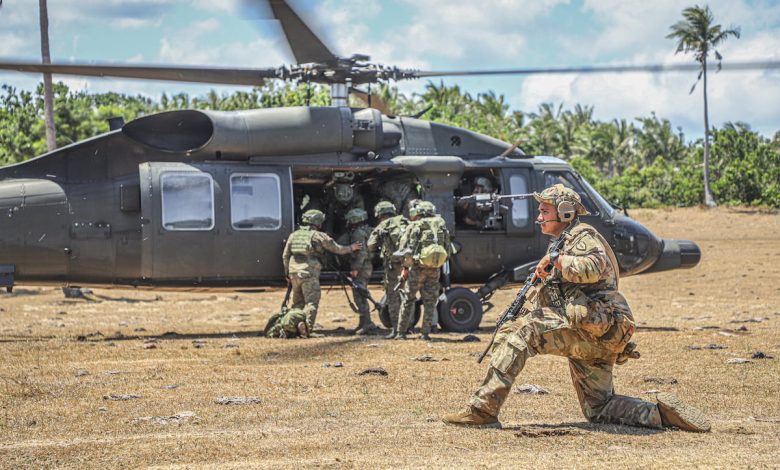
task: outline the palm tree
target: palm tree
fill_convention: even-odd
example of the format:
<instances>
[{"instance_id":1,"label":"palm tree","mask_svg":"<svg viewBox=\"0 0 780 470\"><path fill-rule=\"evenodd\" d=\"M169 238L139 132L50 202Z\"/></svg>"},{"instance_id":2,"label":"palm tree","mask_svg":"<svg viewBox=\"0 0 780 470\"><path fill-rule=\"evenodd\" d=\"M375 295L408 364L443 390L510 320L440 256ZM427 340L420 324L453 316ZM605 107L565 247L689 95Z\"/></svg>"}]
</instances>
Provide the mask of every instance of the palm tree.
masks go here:
<instances>
[{"instance_id":1,"label":"palm tree","mask_svg":"<svg viewBox=\"0 0 780 470\"><path fill-rule=\"evenodd\" d=\"M667 35L666 39L674 39L678 41L676 53L694 53L695 59L701 66L697 81L703 78L704 116L705 133L704 140L704 166L703 171L705 195L705 205L714 208L716 204L711 191L709 179L709 129L707 95L707 61L710 51L713 51L720 70L722 56L715 48L729 36L740 37L740 32L739 28L723 30L721 26L714 24L714 17L708 5L703 8L697 5L683 10L682 14L685 19L678 22L670 27L672 32ZM696 83L695 82L690 92L694 91Z\"/></svg>"},{"instance_id":2,"label":"palm tree","mask_svg":"<svg viewBox=\"0 0 780 470\"><path fill-rule=\"evenodd\" d=\"M52 151L57 148L56 139L56 130L54 121L52 77L50 73L43 73L44 93L44 116L46 136L48 151ZM41 37L42 64L51 64L50 55L48 28L48 15L47 0L39 0L40 33Z\"/></svg>"}]
</instances>

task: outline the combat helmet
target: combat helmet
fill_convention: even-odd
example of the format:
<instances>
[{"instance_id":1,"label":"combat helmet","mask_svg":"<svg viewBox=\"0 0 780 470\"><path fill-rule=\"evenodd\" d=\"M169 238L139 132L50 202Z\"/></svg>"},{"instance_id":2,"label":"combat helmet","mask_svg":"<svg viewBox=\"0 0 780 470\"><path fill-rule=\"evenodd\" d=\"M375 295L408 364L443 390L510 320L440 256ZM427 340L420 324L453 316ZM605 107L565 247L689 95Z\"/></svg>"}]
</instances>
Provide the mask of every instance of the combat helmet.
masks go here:
<instances>
[{"instance_id":1,"label":"combat helmet","mask_svg":"<svg viewBox=\"0 0 780 470\"><path fill-rule=\"evenodd\" d=\"M313 225L320 226L324 223L325 219L325 214L319 210L313 209L305 212L302 216L301 223L307 225Z\"/></svg>"},{"instance_id":2,"label":"combat helmet","mask_svg":"<svg viewBox=\"0 0 780 470\"><path fill-rule=\"evenodd\" d=\"M415 207L416 213L422 217L426 217L436 215L436 208L431 202L427 201L420 201Z\"/></svg>"},{"instance_id":3,"label":"combat helmet","mask_svg":"<svg viewBox=\"0 0 780 470\"><path fill-rule=\"evenodd\" d=\"M493 189L492 184L488 178L483 176L480 176L475 178L474 182L474 186L481 186L487 194L493 191Z\"/></svg>"},{"instance_id":4,"label":"combat helmet","mask_svg":"<svg viewBox=\"0 0 780 470\"><path fill-rule=\"evenodd\" d=\"M345 216L345 220L350 224L355 225L353 224L358 224L368 219L367 213L364 209L358 208L354 208L347 212Z\"/></svg>"},{"instance_id":5,"label":"combat helmet","mask_svg":"<svg viewBox=\"0 0 780 470\"><path fill-rule=\"evenodd\" d=\"M581 197L576 191L561 184L556 184L545 189L540 193L534 191L534 197L537 201L551 204L556 207L559 220L565 222L571 221L574 217L574 212L578 215L588 215L590 214L581 202Z\"/></svg>"},{"instance_id":6,"label":"combat helmet","mask_svg":"<svg viewBox=\"0 0 780 470\"><path fill-rule=\"evenodd\" d=\"M395 205L388 201L381 201L377 203L374 209L374 216L379 217L383 215L389 215L391 216L396 215L396 210Z\"/></svg>"},{"instance_id":7,"label":"combat helmet","mask_svg":"<svg viewBox=\"0 0 780 470\"><path fill-rule=\"evenodd\" d=\"M334 193L335 199L339 202L343 204L347 204L353 199L354 191L351 184L345 183L336 183L334 186Z\"/></svg>"}]
</instances>

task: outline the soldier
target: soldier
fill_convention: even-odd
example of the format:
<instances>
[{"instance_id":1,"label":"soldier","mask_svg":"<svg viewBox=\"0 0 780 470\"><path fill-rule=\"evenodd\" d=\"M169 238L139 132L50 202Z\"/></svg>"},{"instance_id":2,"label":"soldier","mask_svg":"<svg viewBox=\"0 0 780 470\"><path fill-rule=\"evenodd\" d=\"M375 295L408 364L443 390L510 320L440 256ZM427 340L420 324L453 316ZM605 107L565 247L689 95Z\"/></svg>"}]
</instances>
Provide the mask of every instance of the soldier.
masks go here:
<instances>
[{"instance_id":1,"label":"soldier","mask_svg":"<svg viewBox=\"0 0 780 470\"><path fill-rule=\"evenodd\" d=\"M326 251L338 255L342 255L362 249L362 244L354 243L348 246L339 245L328 235L318 230L325 221L325 216L320 210L309 210L302 215L301 227L290 235L286 243L283 254L283 261L286 276L292 287L292 309L299 308L305 312L308 329L312 331L314 327L321 294L319 280L322 263L320 258L324 256Z\"/></svg>"},{"instance_id":2,"label":"soldier","mask_svg":"<svg viewBox=\"0 0 780 470\"><path fill-rule=\"evenodd\" d=\"M419 339L430 340L431 325L441 287L439 280L441 268L450 254L450 236L443 219L437 215L434 205L427 201L421 201L410 210L411 222L404 231L399 244L399 254L403 259L403 267L400 278L405 281L401 291L402 307L398 322L396 339L405 339L410 319L413 314L417 292L419 291L423 305L424 311Z\"/></svg>"},{"instance_id":3,"label":"soldier","mask_svg":"<svg viewBox=\"0 0 780 470\"><path fill-rule=\"evenodd\" d=\"M675 426L688 431L709 432L710 424L700 411L682 403L673 395L662 393L657 394L657 404L634 398L614 394L612 369L616 363L622 364L630 357L638 357L630 340L636 326L626 299L618 291L619 269L616 258L605 239L591 226L579 221L579 216L588 214L577 193L561 184L557 184L533 195L539 203L538 223L543 233L563 241L562 247L547 254L539 262L534 275L542 281L531 303L533 309L505 324L497 334L487 375L481 386L471 398L466 411L444 417L444 423L480 427L501 427L498 415L516 377L523 369L527 359L537 354L552 354L567 357L573 382L584 415L590 422L611 423L656 428ZM546 271L548 264L554 265L551 272ZM562 246L554 243L550 247Z\"/></svg>"},{"instance_id":4,"label":"soldier","mask_svg":"<svg viewBox=\"0 0 780 470\"><path fill-rule=\"evenodd\" d=\"M273 338L286 338L288 339L298 337L305 338L309 338L309 329L306 320L306 314L301 308L291 308L283 307L282 312L271 317L268 322L264 330L266 337Z\"/></svg>"},{"instance_id":5,"label":"soldier","mask_svg":"<svg viewBox=\"0 0 780 470\"><path fill-rule=\"evenodd\" d=\"M478 207L476 201L464 199L460 199L456 205L458 220L470 228L483 228L485 219L491 210L483 210ZM474 179L472 194L489 194L493 192L493 187L489 179L483 176L479 176Z\"/></svg>"},{"instance_id":6,"label":"soldier","mask_svg":"<svg viewBox=\"0 0 780 470\"><path fill-rule=\"evenodd\" d=\"M363 197L355 189L353 184L354 176L353 172L335 172L330 184L331 185L325 195L326 217L327 223L325 231L337 238L346 232L346 214L351 210L357 208L365 210L365 203Z\"/></svg>"},{"instance_id":7,"label":"soldier","mask_svg":"<svg viewBox=\"0 0 780 470\"><path fill-rule=\"evenodd\" d=\"M353 244L358 243L363 247L359 250L354 252L350 255L350 276L357 285L366 286L373 270L371 258L368 251L367 242L372 230L366 223L368 217L366 211L362 209L356 208L349 211L346 215L346 219L349 229L349 241ZM377 328L371 319L368 301L364 293L353 287L352 292L359 316L359 323L354 332L355 335L364 335L376 332Z\"/></svg>"},{"instance_id":8,"label":"soldier","mask_svg":"<svg viewBox=\"0 0 780 470\"><path fill-rule=\"evenodd\" d=\"M389 201L393 204L397 212L404 212L404 215L408 215L409 202L418 197L418 191L417 186L412 178L405 178L401 179L395 179L386 181L382 183L379 189L379 193L382 199Z\"/></svg>"},{"instance_id":9,"label":"soldier","mask_svg":"<svg viewBox=\"0 0 780 470\"><path fill-rule=\"evenodd\" d=\"M402 215L396 215L396 208L390 201L381 201L375 207L374 212L375 218L380 221L377 226L371 233L367 243L369 253L373 253L379 248L380 257L382 258L384 270L383 283L385 294L385 300L392 329L390 334L385 337L389 339L396 337L401 303L400 292L394 288L398 281L401 273L401 263L394 259L393 255L398 249L401 236L409 221Z\"/></svg>"}]
</instances>

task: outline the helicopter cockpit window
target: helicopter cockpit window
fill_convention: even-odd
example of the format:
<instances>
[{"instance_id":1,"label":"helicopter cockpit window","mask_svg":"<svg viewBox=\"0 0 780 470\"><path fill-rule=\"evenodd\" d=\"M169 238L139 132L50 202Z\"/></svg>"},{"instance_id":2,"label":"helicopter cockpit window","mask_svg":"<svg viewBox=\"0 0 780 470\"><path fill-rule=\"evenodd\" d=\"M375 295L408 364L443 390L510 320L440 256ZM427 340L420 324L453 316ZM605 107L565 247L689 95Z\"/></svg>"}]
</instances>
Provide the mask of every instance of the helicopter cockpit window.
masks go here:
<instances>
[{"instance_id":1,"label":"helicopter cockpit window","mask_svg":"<svg viewBox=\"0 0 780 470\"><path fill-rule=\"evenodd\" d=\"M214 227L214 200L213 181L210 175L199 173L186 172L176 173L171 172L161 174L162 223L165 230L178 231L208 231Z\"/></svg>"},{"instance_id":2,"label":"helicopter cockpit window","mask_svg":"<svg viewBox=\"0 0 780 470\"><path fill-rule=\"evenodd\" d=\"M281 226L281 198L279 177L275 174L232 174L230 180L231 202L231 226L237 230L278 230Z\"/></svg>"},{"instance_id":3,"label":"helicopter cockpit window","mask_svg":"<svg viewBox=\"0 0 780 470\"><path fill-rule=\"evenodd\" d=\"M519 199L512 202L512 210L511 214L512 222L515 227L525 227L529 225L531 216L530 215L530 199ZM525 175L519 174L514 174L509 177L510 194L528 194L528 183Z\"/></svg>"},{"instance_id":4,"label":"helicopter cockpit window","mask_svg":"<svg viewBox=\"0 0 780 470\"><path fill-rule=\"evenodd\" d=\"M545 172L545 188L559 183L576 191L580 196L582 203L591 215L596 215L601 213L589 195L571 173L567 172Z\"/></svg>"}]
</instances>

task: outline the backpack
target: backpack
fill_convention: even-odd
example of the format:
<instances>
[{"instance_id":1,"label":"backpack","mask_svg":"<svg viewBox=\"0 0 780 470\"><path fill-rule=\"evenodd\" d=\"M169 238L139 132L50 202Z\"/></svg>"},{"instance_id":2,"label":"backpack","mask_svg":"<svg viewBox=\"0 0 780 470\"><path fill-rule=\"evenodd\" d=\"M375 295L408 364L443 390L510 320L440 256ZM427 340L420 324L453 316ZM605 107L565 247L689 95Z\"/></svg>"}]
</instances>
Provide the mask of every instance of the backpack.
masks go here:
<instances>
[{"instance_id":1,"label":"backpack","mask_svg":"<svg viewBox=\"0 0 780 470\"><path fill-rule=\"evenodd\" d=\"M421 265L427 268L440 268L445 264L448 258L448 251L446 247L449 243L449 235L446 229L444 220L440 217L432 217L419 220L420 230L420 236L419 241L420 251L417 258Z\"/></svg>"},{"instance_id":2,"label":"backpack","mask_svg":"<svg viewBox=\"0 0 780 470\"><path fill-rule=\"evenodd\" d=\"M399 215L391 218L385 227L387 231L389 242L387 247L389 252L387 255L390 256L394 251L398 249L401 237L409 222L403 216Z\"/></svg>"}]
</instances>

